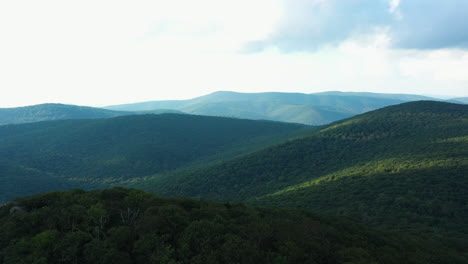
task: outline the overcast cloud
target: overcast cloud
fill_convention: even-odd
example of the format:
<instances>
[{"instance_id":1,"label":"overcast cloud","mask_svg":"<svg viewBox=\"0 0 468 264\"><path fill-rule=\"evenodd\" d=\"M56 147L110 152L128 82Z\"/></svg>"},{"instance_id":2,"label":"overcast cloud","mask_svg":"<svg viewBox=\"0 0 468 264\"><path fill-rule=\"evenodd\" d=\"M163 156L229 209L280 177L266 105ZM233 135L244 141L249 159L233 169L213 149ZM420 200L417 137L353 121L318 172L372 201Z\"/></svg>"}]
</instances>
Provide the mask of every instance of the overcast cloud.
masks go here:
<instances>
[{"instance_id":1,"label":"overcast cloud","mask_svg":"<svg viewBox=\"0 0 468 264\"><path fill-rule=\"evenodd\" d=\"M392 47L404 49L430 49L453 48L468 48L468 21L467 17L468 11L468 1L462 0L340 0L284 0L283 14L275 31L265 39L248 43L245 47L245 51L255 52L270 47L276 47L285 52L300 51L310 51L315 52L318 48L328 45L334 45L351 38L360 38L366 35L378 34L385 32L391 40Z\"/></svg>"},{"instance_id":2,"label":"overcast cloud","mask_svg":"<svg viewBox=\"0 0 468 264\"><path fill-rule=\"evenodd\" d=\"M468 21L467 17L468 11L468 1L464 0L445 0L441 1L431 0L401 0L397 12L397 19L390 24L391 34L397 47L413 49L430 49L453 48L468 48Z\"/></svg>"}]
</instances>

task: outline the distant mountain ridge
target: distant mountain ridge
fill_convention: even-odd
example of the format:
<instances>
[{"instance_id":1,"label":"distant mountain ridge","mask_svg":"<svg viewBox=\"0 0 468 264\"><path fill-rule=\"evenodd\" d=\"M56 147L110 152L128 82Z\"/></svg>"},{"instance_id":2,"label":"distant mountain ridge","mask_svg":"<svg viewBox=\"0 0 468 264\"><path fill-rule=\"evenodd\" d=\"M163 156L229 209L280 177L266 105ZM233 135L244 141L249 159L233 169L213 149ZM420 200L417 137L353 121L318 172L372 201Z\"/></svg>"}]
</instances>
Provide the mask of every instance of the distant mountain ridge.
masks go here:
<instances>
[{"instance_id":1,"label":"distant mountain ridge","mask_svg":"<svg viewBox=\"0 0 468 264\"><path fill-rule=\"evenodd\" d=\"M235 117L239 118L272 120L276 121L301 123L311 125L322 125L387 106L410 101L423 100L438 100L427 96L404 94L385 94L361 92L340 92L334 91L310 94L296 93L267 92L263 93L242 93L226 91L220 91L203 96L188 100L162 101L156 101L110 106L104 108L107 109L121 111L141 111L162 108L173 109L192 114Z\"/></svg>"},{"instance_id":2,"label":"distant mountain ridge","mask_svg":"<svg viewBox=\"0 0 468 264\"><path fill-rule=\"evenodd\" d=\"M58 120L75 119L89 119L108 118L127 115L153 113L157 114L162 113L183 113L177 110L153 109L152 111L142 112L115 111L106 109L82 106L59 104L41 104L39 105L11 108L0 108L0 125L11 124L31 123L34 122Z\"/></svg>"},{"instance_id":3,"label":"distant mountain ridge","mask_svg":"<svg viewBox=\"0 0 468 264\"><path fill-rule=\"evenodd\" d=\"M11 124L16 124L56 120L109 118L123 115L172 113L230 117L257 120L266 120L313 125L322 125L387 106L409 101L422 100L438 100L426 96L405 94L386 94L362 92L343 92L333 91L311 94L274 92L260 93L243 93L224 91L220 91L203 96L188 100L153 101L138 103L110 106L102 108L60 104L43 104L30 106L10 108L0 108L0 125ZM468 98L452 98L446 102L461 103L468 103Z\"/></svg>"},{"instance_id":4,"label":"distant mountain ridge","mask_svg":"<svg viewBox=\"0 0 468 264\"><path fill-rule=\"evenodd\" d=\"M468 97L460 97L456 98L449 99L451 100L459 102L466 104L468 104Z\"/></svg>"},{"instance_id":5,"label":"distant mountain ridge","mask_svg":"<svg viewBox=\"0 0 468 264\"><path fill-rule=\"evenodd\" d=\"M361 92L349 92L333 91L330 91L326 92L314 93L317 95L325 94L330 95L352 96L360 96L365 97L380 98L395 99L405 101L409 101L430 100L437 100L436 98L427 96L411 94L395 94L383 93Z\"/></svg>"}]
</instances>

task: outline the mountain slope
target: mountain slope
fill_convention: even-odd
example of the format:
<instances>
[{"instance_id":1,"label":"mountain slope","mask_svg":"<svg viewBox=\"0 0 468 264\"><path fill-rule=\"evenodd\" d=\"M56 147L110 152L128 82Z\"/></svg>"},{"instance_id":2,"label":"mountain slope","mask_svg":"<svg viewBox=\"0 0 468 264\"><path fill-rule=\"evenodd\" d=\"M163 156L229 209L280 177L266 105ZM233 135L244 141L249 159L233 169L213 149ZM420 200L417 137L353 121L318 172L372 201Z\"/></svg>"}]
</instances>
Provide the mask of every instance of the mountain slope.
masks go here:
<instances>
[{"instance_id":1,"label":"mountain slope","mask_svg":"<svg viewBox=\"0 0 468 264\"><path fill-rule=\"evenodd\" d=\"M162 114L158 115L138 115L118 117L109 119L50 121L29 124L0 126L0 164L7 164L11 173L1 176L0 186L16 185L19 176L24 175L31 180L30 185L34 185L36 179L62 179L68 186L87 187L107 186L129 180L175 169L229 158L246 153L295 135L306 128L306 126L267 121L256 121L227 118L172 114ZM13 192L17 195L29 194L28 187L17 185ZM0 201L14 196L1 193ZM48 185L52 191L56 189Z\"/></svg>"},{"instance_id":2,"label":"mountain slope","mask_svg":"<svg viewBox=\"0 0 468 264\"><path fill-rule=\"evenodd\" d=\"M239 204L223 204L185 199L166 199L135 190L115 188L107 190L87 192L80 190L48 193L18 199L14 202L0 208L0 263L122 263L126 264L151 263L341 263L404 263L449 264L468 263L461 253L450 249L437 241L426 241L407 235L374 230L345 219L322 217L294 210L278 210L249 208Z\"/></svg>"},{"instance_id":3,"label":"mountain slope","mask_svg":"<svg viewBox=\"0 0 468 264\"><path fill-rule=\"evenodd\" d=\"M337 94L317 94L283 93L274 92L264 93L239 93L235 92L221 91L189 100L171 101L156 101L106 107L106 109L125 111L141 111L162 108L173 109L182 111L186 113L217 116L225 116L252 119L262 119L287 122L294 122L312 125L321 125L386 106L404 102L404 100L373 96L366 96L370 94L363 94L363 96Z\"/></svg>"},{"instance_id":4,"label":"mountain slope","mask_svg":"<svg viewBox=\"0 0 468 264\"><path fill-rule=\"evenodd\" d=\"M319 107L307 105L295 104L279 104L276 102L262 101L258 102L240 101L236 101L232 102L219 102L198 104L192 105L182 108L183 111L188 113L195 114L213 116L218 116L239 117L256 120L264 120L285 121L293 123L302 123L306 120L308 125L319 125L346 118L352 115L347 113L324 109L323 107Z\"/></svg>"},{"instance_id":5,"label":"mountain slope","mask_svg":"<svg viewBox=\"0 0 468 264\"><path fill-rule=\"evenodd\" d=\"M432 230L456 231L468 235L468 227L465 221L468 217L467 197L468 179L468 106L430 101L421 101L387 107L326 126L307 137L295 140L217 165L198 170L166 175L159 175L144 183L146 189L162 195L183 196L226 201L245 201L257 205L301 208L323 212L351 216L367 223L390 228L413 228L417 226Z\"/></svg>"},{"instance_id":6,"label":"mountain slope","mask_svg":"<svg viewBox=\"0 0 468 264\"><path fill-rule=\"evenodd\" d=\"M175 110L158 109L146 112L137 112L115 111L98 108L71 105L57 104L42 104L30 106L13 108L0 108L0 125L11 124L31 123L34 122L59 120L72 119L91 119L108 118L127 115L142 114L155 113L153 114L168 113L182 113L182 112Z\"/></svg>"},{"instance_id":7,"label":"mountain slope","mask_svg":"<svg viewBox=\"0 0 468 264\"><path fill-rule=\"evenodd\" d=\"M69 105L56 104L43 104L39 105L14 108L4 108L0 109L0 125L9 124L27 123L34 122L51 120L74 119L83 119L106 118L128 114L130 113L113 111L97 108Z\"/></svg>"}]
</instances>

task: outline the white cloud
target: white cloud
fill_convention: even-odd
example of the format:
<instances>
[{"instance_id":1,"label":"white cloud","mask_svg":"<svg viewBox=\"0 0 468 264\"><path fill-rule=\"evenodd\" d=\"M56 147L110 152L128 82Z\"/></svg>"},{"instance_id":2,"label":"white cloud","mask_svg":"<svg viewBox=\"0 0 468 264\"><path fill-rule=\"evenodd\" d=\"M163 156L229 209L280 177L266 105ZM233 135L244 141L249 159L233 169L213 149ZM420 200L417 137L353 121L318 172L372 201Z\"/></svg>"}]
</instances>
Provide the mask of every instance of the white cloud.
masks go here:
<instances>
[{"instance_id":1,"label":"white cloud","mask_svg":"<svg viewBox=\"0 0 468 264\"><path fill-rule=\"evenodd\" d=\"M404 18L402 13L399 8L401 0L390 0L389 7L389 11L394 17L396 21L400 21Z\"/></svg>"},{"instance_id":2,"label":"white cloud","mask_svg":"<svg viewBox=\"0 0 468 264\"><path fill-rule=\"evenodd\" d=\"M390 4L389 2L390 6L389 9L390 13L396 13L400 4L400 0L390 0Z\"/></svg>"},{"instance_id":3,"label":"white cloud","mask_svg":"<svg viewBox=\"0 0 468 264\"><path fill-rule=\"evenodd\" d=\"M118 0L93 1L87 0L81 1L46 0L42 1L0 1L0 87L4 95L0 100L0 106L46 102L50 101L71 103L100 104L157 98L188 97L203 94L209 74L203 70L211 67L212 57L237 50L244 41L260 38L271 31L280 12L279 2L268 0L249 1L245 0L233 1L208 0L192 1L181 0L167 1L126 1ZM260 20L258 14L260 9L263 13Z\"/></svg>"},{"instance_id":4,"label":"white cloud","mask_svg":"<svg viewBox=\"0 0 468 264\"><path fill-rule=\"evenodd\" d=\"M415 77L422 77L431 79L435 81L445 81L468 82L468 52L466 51L454 49L450 50L446 50L426 51L427 52L411 51L415 54L408 56L406 56L400 60L399 65L401 72L404 76ZM451 89L448 86L447 89Z\"/></svg>"},{"instance_id":5,"label":"white cloud","mask_svg":"<svg viewBox=\"0 0 468 264\"><path fill-rule=\"evenodd\" d=\"M351 90L385 92L444 93L460 95L466 95L468 84L466 78L468 55L464 50L420 51L393 50L390 29L383 27L374 27L370 34L345 38L334 46L324 45L313 53L307 52L284 53L273 47L257 53L241 54L236 52L243 43L264 38L277 28L279 19L284 13L284 0L241 0L237 1L219 0L128 1L118 0L93 1L85 0L76 2L61 0L25 1L0 1L0 107L55 102L91 105L103 105L152 100L190 98L218 90L233 90L247 92L271 91L312 92L331 90ZM306 22L309 17L306 12L295 23ZM326 0L320 4L339 1Z\"/></svg>"}]
</instances>

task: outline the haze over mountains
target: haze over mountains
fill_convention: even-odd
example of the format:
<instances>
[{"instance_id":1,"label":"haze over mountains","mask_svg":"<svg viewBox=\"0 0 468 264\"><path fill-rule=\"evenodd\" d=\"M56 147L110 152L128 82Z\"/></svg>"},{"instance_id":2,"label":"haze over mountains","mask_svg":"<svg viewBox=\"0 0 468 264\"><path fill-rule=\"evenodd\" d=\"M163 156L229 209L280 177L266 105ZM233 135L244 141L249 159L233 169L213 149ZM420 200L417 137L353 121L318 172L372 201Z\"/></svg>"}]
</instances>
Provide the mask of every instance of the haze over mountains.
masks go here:
<instances>
[{"instance_id":1,"label":"haze over mountains","mask_svg":"<svg viewBox=\"0 0 468 264\"><path fill-rule=\"evenodd\" d=\"M326 92L311 94L273 92L269 93L242 93L222 91L188 100L156 101L110 106L103 108L57 104L44 104L24 107L10 108L0 108L0 125L25 123L52 120L77 119L87 119L106 118L127 115L155 113L184 113L200 115L232 117L257 120L267 120L314 125L321 125L329 123L383 107L409 101L426 100L439 100L425 96L406 94L387 94L356 92ZM467 98L455 98L446 101L457 103L468 103Z\"/></svg>"},{"instance_id":2,"label":"haze over mountains","mask_svg":"<svg viewBox=\"0 0 468 264\"><path fill-rule=\"evenodd\" d=\"M222 91L188 100L176 101L156 101L106 107L106 109L124 111L136 111L149 110L161 108L173 109L192 114L224 116L253 119L262 119L287 122L292 122L313 125L319 125L328 123L349 117L353 115L372 110L389 105L405 102L396 98L385 98L369 97L340 94L326 94L274 93L242 93Z\"/></svg>"},{"instance_id":3,"label":"haze over mountains","mask_svg":"<svg viewBox=\"0 0 468 264\"><path fill-rule=\"evenodd\" d=\"M456 98L450 99L455 101L457 102L460 102L466 104L468 104L468 97L460 97Z\"/></svg>"},{"instance_id":4,"label":"haze over mountains","mask_svg":"<svg viewBox=\"0 0 468 264\"><path fill-rule=\"evenodd\" d=\"M91 1L26 0L22 1L0 1L0 86L4 92L0 98L0 264L378 264L468 264L468 0L311 0Z\"/></svg>"},{"instance_id":5,"label":"haze over mountains","mask_svg":"<svg viewBox=\"0 0 468 264\"><path fill-rule=\"evenodd\" d=\"M257 243L248 234L236 239L236 245L250 243L255 252L277 252L279 259L300 259L317 258L340 260L379 261L383 263L468 263L465 247L468 240L467 209L468 193L468 105L424 100L420 96L329 92L316 95L274 93L250 94L221 92L191 101L149 102L131 106L135 112L53 104L9 110L7 122L15 121L28 123L0 125L0 204L19 196L57 190L106 188L119 185L141 189L160 195L215 200L225 203L166 200L138 191L121 189L86 192L79 190L17 199L0 208L0 226L16 226L17 229L4 228L1 234L9 239L0 241L0 258L15 263L14 255L22 259L47 253L48 259L61 259L54 254L62 250L56 247L45 249L34 244L45 237L57 244L67 243L65 236L78 243L75 259L88 258L106 261L117 255L136 263L136 256L154 241L164 241L173 251L153 249L174 259L196 258L208 252L222 256L217 246L229 242L225 224L242 231L256 221L267 221L253 229L263 230L267 242ZM289 123L174 113L146 114L180 110L169 108L204 109L238 111L243 108L246 115L260 110L270 112L276 104L298 109L321 109L320 114L343 111L351 117L318 127ZM336 221L300 214L292 219L288 216L271 225L274 214L285 214L284 211L257 209L231 209L233 201L261 207L297 208L321 214L349 217L371 227L349 224L342 218ZM193 230L197 239L204 233L208 239L221 238L205 252L194 248L190 256L182 245ZM292 241L282 230L300 228L305 220L308 226L333 230L316 238L316 231ZM152 233L142 241L143 227L161 224L177 223L178 228ZM345 253L331 253L330 248L322 244L324 238L337 242L336 249ZM405 240L407 255L398 260L392 257ZM22 218L37 223L26 235ZM123 236L131 247L118 247L117 236ZM17 204L22 206L18 214L7 213ZM372 228L394 232L375 235ZM321 252L313 255L299 253L305 249ZM103 250L102 254L90 253L94 246ZM205 227L220 224L219 229L208 231ZM24 237L24 242L16 241L14 237ZM95 224L98 218L109 222ZM170 110L151 110L154 106ZM66 120L43 121L49 118ZM382 104L388 106L373 110ZM60 213L51 213L52 207Z\"/></svg>"},{"instance_id":6,"label":"haze over mountains","mask_svg":"<svg viewBox=\"0 0 468 264\"><path fill-rule=\"evenodd\" d=\"M261 119L300 123L311 125L321 125L387 106L409 101L424 100L438 100L427 96L404 94L387 94L356 92L327 92L311 94L291 93L242 93L222 91L188 100L170 101L155 101L122 105L108 106L106 109L124 111L141 111L161 108L178 110L192 114L224 116L253 119Z\"/></svg>"}]
</instances>

